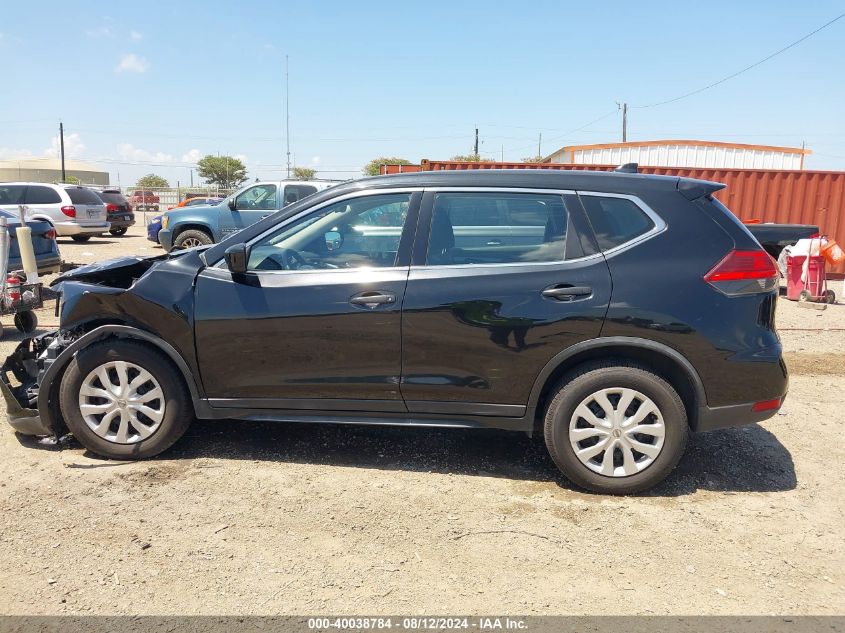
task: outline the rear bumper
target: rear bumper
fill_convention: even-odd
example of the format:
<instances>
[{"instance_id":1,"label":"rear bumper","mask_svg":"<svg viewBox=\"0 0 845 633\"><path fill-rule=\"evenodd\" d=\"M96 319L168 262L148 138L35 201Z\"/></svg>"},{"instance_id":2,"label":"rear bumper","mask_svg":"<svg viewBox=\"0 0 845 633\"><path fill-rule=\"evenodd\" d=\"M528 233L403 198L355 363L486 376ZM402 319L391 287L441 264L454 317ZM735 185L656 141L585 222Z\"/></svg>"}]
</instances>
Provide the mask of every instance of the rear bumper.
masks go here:
<instances>
[{"instance_id":1,"label":"rear bumper","mask_svg":"<svg viewBox=\"0 0 845 633\"><path fill-rule=\"evenodd\" d=\"M759 412L753 410L754 402L742 404L718 407L701 406L698 410L697 422L694 431L703 432L753 424L761 422L774 416L780 410L780 406L777 408ZM782 397L781 406L785 397Z\"/></svg>"},{"instance_id":2,"label":"rear bumper","mask_svg":"<svg viewBox=\"0 0 845 633\"><path fill-rule=\"evenodd\" d=\"M69 236L85 234L101 234L107 232L112 225L108 222L104 222L95 224L83 225L70 222L56 223L54 227L58 236Z\"/></svg>"},{"instance_id":3,"label":"rear bumper","mask_svg":"<svg viewBox=\"0 0 845 633\"><path fill-rule=\"evenodd\" d=\"M135 222L134 218L127 220L117 217L113 218L109 218L110 229L121 228L127 228L133 226Z\"/></svg>"}]
</instances>

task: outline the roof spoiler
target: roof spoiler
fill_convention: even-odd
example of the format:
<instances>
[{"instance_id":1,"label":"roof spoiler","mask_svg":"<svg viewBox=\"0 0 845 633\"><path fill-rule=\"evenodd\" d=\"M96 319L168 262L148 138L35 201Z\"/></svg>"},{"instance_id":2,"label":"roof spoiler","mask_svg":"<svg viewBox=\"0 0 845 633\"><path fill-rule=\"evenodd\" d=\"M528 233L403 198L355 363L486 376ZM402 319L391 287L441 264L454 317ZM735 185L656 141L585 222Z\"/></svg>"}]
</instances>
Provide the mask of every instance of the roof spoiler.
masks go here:
<instances>
[{"instance_id":1,"label":"roof spoiler","mask_svg":"<svg viewBox=\"0 0 845 633\"><path fill-rule=\"evenodd\" d=\"M690 201L709 195L726 187L724 183L686 178L679 178L677 187L680 194Z\"/></svg>"},{"instance_id":2,"label":"roof spoiler","mask_svg":"<svg viewBox=\"0 0 845 633\"><path fill-rule=\"evenodd\" d=\"M638 173L638 163L631 162L633 163L626 163L621 165L617 167L613 170L614 172L625 173L634 173L634 174Z\"/></svg>"}]
</instances>

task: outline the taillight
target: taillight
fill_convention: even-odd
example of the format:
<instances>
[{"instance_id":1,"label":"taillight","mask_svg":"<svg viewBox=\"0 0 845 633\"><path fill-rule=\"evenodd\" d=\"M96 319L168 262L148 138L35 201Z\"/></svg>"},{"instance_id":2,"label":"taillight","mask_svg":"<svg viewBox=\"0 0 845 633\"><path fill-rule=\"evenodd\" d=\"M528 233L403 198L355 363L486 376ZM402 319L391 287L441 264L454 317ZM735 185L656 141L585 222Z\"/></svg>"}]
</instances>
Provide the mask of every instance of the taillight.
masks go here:
<instances>
[{"instance_id":1,"label":"taillight","mask_svg":"<svg viewBox=\"0 0 845 633\"><path fill-rule=\"evenodd\" d=\"M107 205L106 203L106 209L108 213L114 213L119 211L120 210L118 205L112 203L108 203Z\"/></svg>"},{"instance_id":2,"label":"taillight","mask_svg":"<svg viewBox=\"0 0 845 633\"><path fill-rule=\"evenodd\" d=\"M62 213L69 217L76 217L76 210L75 206L62 206L61 209Z\"/></svg>"},{"instance_id":3,"label":"taillight","mask_svg":"<svg viewBox=\"0 0 845 633\"><path fill-rule=\"evenodd\" d=\"M57 236L56 230L52 228L50 229L44 233L45 238L51 240L55 240Z\"/></svg>"},{"instance_id":4,"label":"taillight","mask_svg":"<svg viewBox=\"0 0 845 633\"><path fill-rule=\"evenodd\" d=\"M704 280L721 292L729 296L749 294L771 291L777 287L779 275L775 261L764 250L732 250L704 276Z\"/></svg>"}]
</instances>

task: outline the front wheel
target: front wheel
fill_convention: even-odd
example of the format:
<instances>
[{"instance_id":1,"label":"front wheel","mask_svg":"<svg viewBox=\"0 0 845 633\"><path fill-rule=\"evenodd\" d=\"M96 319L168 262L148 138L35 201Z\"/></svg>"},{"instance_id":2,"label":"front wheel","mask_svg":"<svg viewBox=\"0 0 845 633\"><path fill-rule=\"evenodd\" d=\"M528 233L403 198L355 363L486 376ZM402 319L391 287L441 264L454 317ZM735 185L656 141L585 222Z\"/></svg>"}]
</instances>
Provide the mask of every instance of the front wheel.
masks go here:
<instances>
[{"instance_id":1,"label":"front wheel","mask_svg":"<svg viewBox=\"0 0 845 633\"><path fill-rule=\"evenodd\" d=\"M60 407L67 426L80 443L93 452L113 459L140 459L155 456L170 447L185 433L193 418L190 396L182 377L169 360L159 351L142 342L111 339L84 348L71 360L60 385Z\"/></svg>"},{"instance_id":2,"label":"front wheel","mask_svg":"<svg viewBox=\"0 0 845 633\"><path fill-rule=\"evenodd\" d=\"M203 231L190 229L178 234L173 244L174 247L179 248L186 249L204 245L213 244L213 238Z\"/></svg>"},{"instance_id":3,"label":"front wheel","mask_svg":"<svg viewBox=\"0 0 845 633\"><path fill-rule=\"evenodd\" d=\"M14 315L14 323L16 327L20 332L28 334L36 330L38 323L37 315L32 311L23 311Z\"/></svg>"},{"instance_id":4,"label":"front wheel","mask_svg":"<svg viewBox=\"0 0 845 633\"><path fill-rule=\"evenodd\" d=\"M89 235L72 235L71 238L74 241L80 243L88 242L91 238L91 236Z\"/></svg>"},{"instance_id":5,"label":"front wheel","mask_svg":"<svg viewBox=\"0 0 845 633\"><path fill-rule=\"evenodd\" d=\"M114 236L121 236L127 233L127 227L121 227L119 228L110 229L109 233Z\"/></svg>"},{"instance_id":6,"label":"front wheel","mask_svg":"<svg viewBox=\"0 0 845 633\"><path fill-rule=\"evenodd\" d=\"M663 379L642 366L622 361L591 363L566 376L553 393L546 412L544 430L546 445L553 460L567 478L585 489L600 493L629 494L640 492L652 487L665 479L679 461L685 448L689 432L685 408L677 392Z\"/></svg>"}]
</instances>

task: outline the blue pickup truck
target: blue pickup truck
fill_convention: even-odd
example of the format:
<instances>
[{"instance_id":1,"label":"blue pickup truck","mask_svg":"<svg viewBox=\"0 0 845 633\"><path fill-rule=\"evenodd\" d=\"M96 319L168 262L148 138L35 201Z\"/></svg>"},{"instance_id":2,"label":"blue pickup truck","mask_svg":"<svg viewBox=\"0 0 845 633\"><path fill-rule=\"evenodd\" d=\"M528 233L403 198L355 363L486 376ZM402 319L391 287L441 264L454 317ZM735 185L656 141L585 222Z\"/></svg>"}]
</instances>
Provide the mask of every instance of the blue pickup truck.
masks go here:
<instances>
[{"instance_id":1,"label":"blue pickup truck","mask_svg":"<svg viewBox=\"0 0 845 633\"><path fill-rule=\"evenodd\" d=\"M215 243L232 233L240 230L279 210L285 206L338 183L331 181L285 181L263 181L250 184L215 205L187 207L168 211L161 216L161 228L158 233L158 241L166 251L176 248L186 248Z\"/></svg>"}]
</instances>

